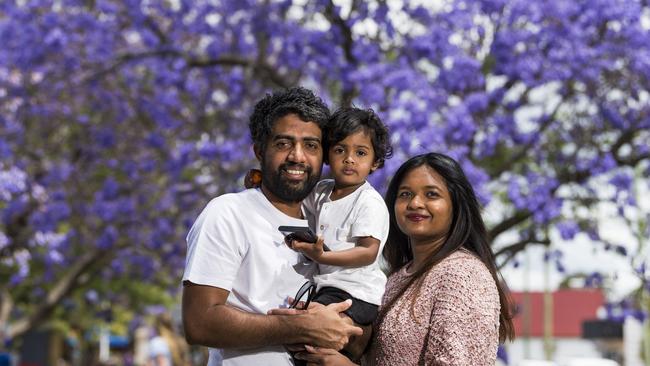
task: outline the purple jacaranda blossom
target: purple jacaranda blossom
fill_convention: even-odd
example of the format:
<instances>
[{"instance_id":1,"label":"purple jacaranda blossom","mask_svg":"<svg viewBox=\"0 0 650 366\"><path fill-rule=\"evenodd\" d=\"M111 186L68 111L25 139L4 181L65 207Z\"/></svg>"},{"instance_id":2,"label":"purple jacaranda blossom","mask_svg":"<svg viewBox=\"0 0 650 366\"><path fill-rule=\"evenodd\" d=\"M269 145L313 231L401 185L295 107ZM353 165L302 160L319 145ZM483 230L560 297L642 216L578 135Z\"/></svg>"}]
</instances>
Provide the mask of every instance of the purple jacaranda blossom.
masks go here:
<instances>
[{"instance_id":1,"label":"purple jacaranda blossom","mask_svg":"<svg viewBox=\"0 0 650 366\"><path fill-rule=\"evenodd\" d=\"M604 280L603 275L597 272L594 272L585 277L585 287L592 288L601 288Z\"/></svg>"},{"instance_id":2,"label":"purple jacaranda blossom","mask_svg":"<svg viewBox=\"0 0 650 366\"><path fill-rule=\"evenodd\" d=\"M28 251L23 249L15 252L11 261L14 267L18 268L11 276L9 280L10 286L16 286L28 276L30 272L30 261L32 257Z\"/></svg>"},{"instance_id":3,"label":"purple jacaranda blossom","mask_svg":"<svg viewBox=\"0 0 650 366\"><path fill-rule=\"evenodd\" d=\"M627 127L627 122L618 112L618 110L604 104L601 109L602 116L606 122L612 125L617 128L622 128Z\"/></svg>"},{"instance_id":4,"label":"purple jacaranda blossom","mask_svg":"<svg viewBox=\"0 0 650 366\"><path fill-rule=\"evenodd\" d=\"M187 165L191 163L191 156L195 149L195 147L188 143L182 143L174 153L171 159L167 164L167 167L172 174L179 174Z\"/></svg>"},{"instance_id":5,"label":"purple jacaranda blossom","mask_svg":"<svg viewBox=\"0 0 650 366\"><path fill-rule=\"evenodd\" d=\"M631 175L627 172L617 172L609 181L617 190L622 191L628 191L631 189L633 180Z\"/></svg>"},{"instance_id":6,"label":"purple jacaranda blossom","mask_svg":"<svg viewBox=\"0 0 650 366\"><path fill-rule=\"evenodd\" d=\"M109 222L118 218L119 202L114 201L95 200L92 205L92 210L91 212L103 221Z\"/></svg>"},{"instance_id":7,"label":"purple jacaranda blossom","mask_svg":"<svg viewBox=\"0 0 650 366\"><path fill-rule=\"evenodd\" d=\"M39 181L42 185L49 186L61 184L68 180L73 173L73 166L68 163L62 162L62 163L54 165L49 168L48 173L44 178Z\"/></svg>"},{"instance_id":8,"label":"purple jacaranda blossom","mask_svg":"<svg viewBox=\"0 0 650 366\"><path fill-rule=\"evenodd\" d=\"M213 159L219 156L220 149L218 145L212 142L208 141L205 141L207 142L203 142L198 148L198 151L199 155L203 158L209 159Z\"/></svg>"},{"instance_id":9,"label":"purple jacaranda blossom","mask_svg":"<svg viewBox=\"0 0 650 366\"><path fill-rule=\"evenodd\" d=\"M488 14L499 13L503 10L503 7L507 5L508 1L504 0L483 0L477 3L480 5L482 11Z\"/></svg>"},{"instance_id":10,"label":"purple jacaranda blossom","mask_svg":"<svg viewBox=\"0 0 650 366\"><path fill-rule=\"evenodd\" d=\"M44 255L44 262L47 266L46 273L46 277L44 277L44 282L51 282L55 278L55 274L51 267L56 265L60 265L65 263L66 259L64 255L61 251L54 249L49 249Z\"/></svg>"},{"instance_id":11,"label":"purple jacaranda blossom","mask_svg":"<svg viewBox=\"0 0 650 366\"><path fill-rule=\"evenodd\" d=\"M126 175L129 179L131 181L137 181L140 177L140 173L138 169L137 163L133 161L127 161L122 163L122 170Z\"/></svg>"},{"instance_id":12,"label":"purple jacaranda blossom","mask_svg":"<svg viewBox=\"0 0 650 366\"><path fill-rule=\"evenodd\" d=\"M99 236L97 240L97 246L102 249L108 249L112 247L119 238L119 234L114 226L107 226Z\"/></svg>"},{"instance_id":13,"label":"purple jacaranda blossom","mask_svg":"<svg viewBox=\"0 0 650 366\"><path fill-rule=\"evenodd\" d=\"M102 200L111 201L109 200L114 200L118 197L119 193L120 187L119 183L112 177L108 177L105 181L100 192L99 193L98 198Z\"/></svg>"},{"instance_id":14,"label":"purple jacaranda blossom","mask_svg":"<svg viewBox=\"0 0 650 366\"><path fill-rule=\"evenodd\" d=\"M156 131L155 131L148 134L145 140L148 145L153 148L160 149L164 148L165 146L165 140L164 136Z\"/></svg>"},{"instance_id":15,"label":"purple jacaranda blossom","mask_svg":"<svg viewBox=\"0 0 650 366\"><path fill-rule=\"evenodd\" d=\"M3 231L0 231L0 251L9 245L11 242L10 237L9 239Z\"/></svg>"},{"instance_id":16,"label":"purple jacaranda blossom","mask_svg":"<svg viewBox=\"0 0 650 366\"><path fill-rule=\"evenodd\" d=\"M500 136L496 133L489 132L481 138L478 145L477 154L480 156L489 156L493 155L497 146L499 142Z\"/></svg>"},{"instance_id":17,"label":"purple jacaranda blossom","mask_svg":"<svg viewBox=\"0 0 650 366\"><path fill-rule=\"evenodd\" d=\"M439 79L444 88L451 92L480 89L484 86L485 81L480 72L479 72L481 65L476 60L465 57L458 57L448 69L442 69Z\"/></svg>"},{"instance_id":18,"label":"purple jacaranda blossom","mask_svg":"<svg viewBox=\"0 0 650 366\"><path fill-rule=\"evenodd\" d=\"M489 102L489 96L485 93L471 93L465 98L464 102L468 111L472 113L479 113L485 111L488 106Z\"/></svg>"},{"instance_id":19,"label":"purple jacaranda blossom","mask_svg":"<svg viewBox=\"0 0 650 366\"><path fill-rule=\"evenodd\" d=\"M576 222L571 220L556 223L556 227L558 230L562 239L565 240L571 240L580 232L580 228Z\"/></svg>"},{"instance_id":20,"label":"purple jacaranda blossom","mask_svg":"<svg viewBox=\"0 0 650 366\"><path fill-rule=\"evenodd\" d=\"M588 228L586 232L589 238L594 241L600 241L600 236L597 230L594 226L592 226Z\"/></svg>"},{"instance_id":21,"label":"purple jacaranda blossom","mask_svg":"<svg viewBox=\"0 0 650 366\"><path fill-rule=\"evenodd\" d=\"M460 107L453 108L447 113L445 114L444 131L448 143L462 145L467 143L472 140L476 129L475 123L472 117L464 106L458 106Z\"/></svg>"},{"instance_id":22,"label":"purple jacaranda blossom","mask_svg":"<svg viewBox=\"0 0 650 366\"><path fill-rule=\"evenodd\" d=\"M485 171L474 165L471 161L467 160L461 160L461 165L468 179L471 183L473 187L481 205L484 206L490 202L491 198L491 194L486 188L489 178L485 172Z\"/></svg>"},{"instance_id":23,"label":"purple jacaranda blossom","mask_svg":"<svg viewBox=\"0 0 650 366\"><path fill-rule=\"evenodd\" d=\"M93 289L89 290L85 293L85 298L90 304L94 304L98 302L99 300L99 295L97 291Z\"/></svg>"},{"instance_id":24,"label":"purple jacaranda blossom","mask_svg":"<svg viewBox=\"0 0 650 366\"><path fill-rule=\"evenodd\" d=\"M39 231L34 234L32 240L33 244L37 246L46 247L56 249L67 239L67 235L63 233L49 232L43 232Z\"/></svg>"},{"instance_id":25,"label":"purple jacaranda blossom","mask_svg":"<svg viewBox=\"0 0 650 366\"><path fill-rule=\"evenodd\" d=\"M548 250L544 252L544 256L543 257L544 261L557 260L561 259L563 257L563 253L562 251L558 249L553 249L555 250Z\"/></svg>"},{"instance_id":26,"label":"purple jacaranda blossom","mask_svg":"<svg viewBox=\"0 0 650 366\"><path fill-rule=\"evenodd\" d=\"M2 165L0 165L0 200L8 201L15 195L24 192L27 188L27 174L22 170L16 167L11 167L7 169L3 169Z\"/></svg>"},{"instance_id":27,"label":"purple jacaranda blossom","mask_svg":"<svg viewBox=\"0 0 650 366\"><path fill-rule=\"evenodd\" d=\"M7 159L13 156L12 147L9 143L6 142L4 138L0 137L0 159Z\"/></svg>"},{"instance_id":28,"label":"purple jacaranda blossom","mask_svg":"<svg viewBox=\"0 0 650 366\"><path fill-rule=\"evenodd\" d=\"M24 214L29 208L29 199L27 195L24 194L19 196L8 202L2 211L2 219L4 224L7 225L11 223L14 219Z\"/></svg>"},{"instance_id":29,"label":"purple jacaranda blossom","mask_svg":"<svg viewBox=\"0 0 650 366\"><path fill-rule=\"evenodd\" d=\"M513 177L508 184L508 196L515 206L521 209L529 209L533 214L534 220L539 223L547 223L559 215L562 205L562 200L556 197L554 197L552 193L558 184L556 179L542 176L535 173L530 172L524 177Z\"/></svg>"},{"instance_id":30,"label":"purple jacaranda blossom","mask_svg":"<svg viewBox=\"0 0 650 366\"><path fill-rule=\"evenodd\" d=\"M53 200L53 201L47 203L41 207L29 217L30 224L47 231L55 231L57 226L63 221L67 220L70 216L72 212L68 203L64 201Z\"/></svg>"}]
</instances>

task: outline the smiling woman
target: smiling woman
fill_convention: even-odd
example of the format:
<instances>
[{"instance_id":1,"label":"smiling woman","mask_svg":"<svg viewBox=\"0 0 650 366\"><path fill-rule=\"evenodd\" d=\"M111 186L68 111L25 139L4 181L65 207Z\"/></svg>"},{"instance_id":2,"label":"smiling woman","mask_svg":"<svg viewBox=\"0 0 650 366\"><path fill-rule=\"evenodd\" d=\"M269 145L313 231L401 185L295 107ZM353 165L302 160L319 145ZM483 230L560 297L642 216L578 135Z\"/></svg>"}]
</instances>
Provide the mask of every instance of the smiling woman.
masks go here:
<instances>
[{"instance_id":1,"label":"smiling woman","mask_svg":"<svg viewBox=\"0 0 650 366\"><path fill-rule=\"evenodd\" d=\"M390 215L389 235L383 254L389 266L390 275L375 324L372 345L363 360L366 365L494 365L498 344L513 336L512 315L505 285L499 279L475 193L459 164L448 156L436 152L412 157L398 169L389 185L385 199ZM334 351L307 348L307 352L298 356L318 364L337 365L350 365Z\"/></svg>"},{"instance_id":2,"label":"smiling woman","mask_svg":"<svg viewBox=\"0 0 650 366\"><path fill-rule=\"evenodd\" d=\"M391 218L389 238L384 251L391 272L380 312L372 350L367 359L371 364L384 365L397 364L494 365L498 343L513 337L510 306L505 286L499 279L476 196L460 165L448 156L436 152L412 157L398 169L385 195Z\"/></svg>"}]
</instances>

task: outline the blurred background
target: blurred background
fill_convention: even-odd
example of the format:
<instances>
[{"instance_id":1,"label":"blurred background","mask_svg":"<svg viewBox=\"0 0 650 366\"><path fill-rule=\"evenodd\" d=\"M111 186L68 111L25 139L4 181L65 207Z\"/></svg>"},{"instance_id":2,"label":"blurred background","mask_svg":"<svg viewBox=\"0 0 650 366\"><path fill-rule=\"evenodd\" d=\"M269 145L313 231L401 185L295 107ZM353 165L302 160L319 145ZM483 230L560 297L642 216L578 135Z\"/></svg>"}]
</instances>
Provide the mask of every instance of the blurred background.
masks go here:
<instances>
[{"instance_id":1,"label":"blurred background","mask_svg":"<svg viewBox=\"0 0 650 366\"><path fill-rule=\"evenodd\" d=\"M430 151L445 152L460 161L480 196L499 266L517 304L516 341L500 347L499 362L509 365L650 365L650 92L650 4L645 0L466 0L462 1L254 0L4 0L0 2L0 365L143 365L158 349L173 355L173 365L205 364L205 350L184 344L179 313L180 279L183 271L187 231L202 208L213 196L243 189L244 172L256 165L246 125L253 103L272 90L300 84L317 92L333 109L347 104L374 109L390 128L395 155L370 178L381 193L395 168L412 155Z\"/></svg>"}]
</instances>

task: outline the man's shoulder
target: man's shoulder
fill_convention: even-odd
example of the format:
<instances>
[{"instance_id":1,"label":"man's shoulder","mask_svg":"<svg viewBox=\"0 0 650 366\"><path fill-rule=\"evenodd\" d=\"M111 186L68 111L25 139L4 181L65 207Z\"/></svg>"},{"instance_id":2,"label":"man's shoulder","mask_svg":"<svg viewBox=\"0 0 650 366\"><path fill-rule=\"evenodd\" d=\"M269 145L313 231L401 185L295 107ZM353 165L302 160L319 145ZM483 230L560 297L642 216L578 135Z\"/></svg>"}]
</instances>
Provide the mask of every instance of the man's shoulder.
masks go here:
<instances>
[{"instance_id":1,"label":"man's shoulder","mask_svg":"<svg viewBox=\"0 0 650 366\"><path fill-rule=\"evenodd\" d=\"M260 198L265 197L256 189L248 189L243 191L223 194L210 200L205 209L208 211L218 211L222 212L232 210L237 211L245 208L249 208L253 205L260 204Z\"/></svg>"}]
</instances>

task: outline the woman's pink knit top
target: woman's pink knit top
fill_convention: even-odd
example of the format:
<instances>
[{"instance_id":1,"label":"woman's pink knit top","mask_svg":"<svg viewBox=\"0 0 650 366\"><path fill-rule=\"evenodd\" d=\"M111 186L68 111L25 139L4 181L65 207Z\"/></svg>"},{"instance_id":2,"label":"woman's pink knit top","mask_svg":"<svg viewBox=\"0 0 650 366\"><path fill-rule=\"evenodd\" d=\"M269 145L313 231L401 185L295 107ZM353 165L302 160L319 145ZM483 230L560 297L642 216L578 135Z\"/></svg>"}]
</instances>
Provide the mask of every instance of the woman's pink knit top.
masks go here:
<instances>
[{"instance_id":1,"label":"woman's pink knit top","mask_svg":"<svg viewBox=\"0 0 650 366\"><path fill-rule=\"evenodd\" d=\"M460 365L469 366L494 365L497 353L500 305L496 284L486 266L476 257L468 251L462 249L453 253L431 269L426 275L423 285L411 311L413 287L409 288L388 313L380 324L376 326L371 350L364 360L364 364L379 365ZM392 299L408 278L405 266L389 278L382 303L385 304Z\"/></svg>"}]
</instances>

